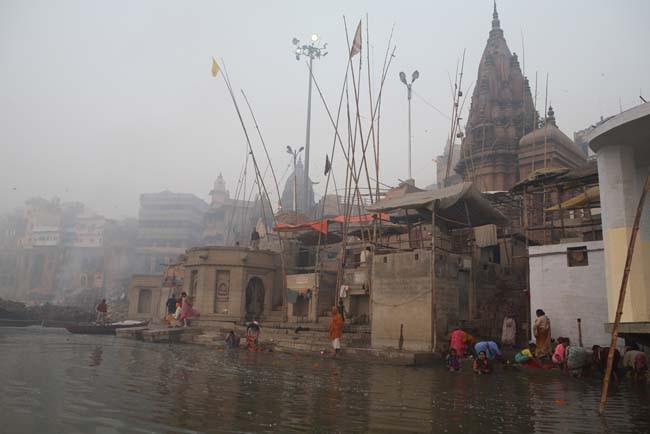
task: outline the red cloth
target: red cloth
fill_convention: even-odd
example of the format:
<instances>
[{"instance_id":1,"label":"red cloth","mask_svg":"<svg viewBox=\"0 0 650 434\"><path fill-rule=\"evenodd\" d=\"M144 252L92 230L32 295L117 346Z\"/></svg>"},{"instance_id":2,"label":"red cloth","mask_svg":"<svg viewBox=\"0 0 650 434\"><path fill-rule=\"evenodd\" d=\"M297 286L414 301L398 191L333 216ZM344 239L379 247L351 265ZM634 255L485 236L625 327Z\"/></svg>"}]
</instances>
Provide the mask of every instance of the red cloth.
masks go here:
<instances>
[{"instance_id":1,"label":"red cloth","mask_svg":"<svg viewBox=\"0 0 650 434\"><path fill-rule=\"evenodd\" d=\"M101 303L97 305L96 310L99 312L107 313L107 304L105 303Z\"/></svg>"},{"instance_id":2,"label":"red cloth","mask_svg":"<svg viewBox=\"0 0 650 434\"><path fill-rule=\"evenodd\" d=\"M328 232L329 226L329 222L341 223L345 222L345 216L336 216L338 217L314 221L296 225L284 223L277 224L273 229L277 232L291 232L306 229L310 229L321 232L325 234ZM359 216L350 216L348 220L350 223L371 222L376 218L383 220L389 220L388 214L366 214Z\"/></svg>"},{"instance_id":3,"label":"red cloth","mask_svg":"<svg viewBox=\"0 0 650 434\"><path fill-rule=\"evenodd\" d=\"M329 329L329 335L331 340L338 338L342 336L344 321L342 315L337 311L335 314L333 311Z\"/></svg>"}]
</instances>

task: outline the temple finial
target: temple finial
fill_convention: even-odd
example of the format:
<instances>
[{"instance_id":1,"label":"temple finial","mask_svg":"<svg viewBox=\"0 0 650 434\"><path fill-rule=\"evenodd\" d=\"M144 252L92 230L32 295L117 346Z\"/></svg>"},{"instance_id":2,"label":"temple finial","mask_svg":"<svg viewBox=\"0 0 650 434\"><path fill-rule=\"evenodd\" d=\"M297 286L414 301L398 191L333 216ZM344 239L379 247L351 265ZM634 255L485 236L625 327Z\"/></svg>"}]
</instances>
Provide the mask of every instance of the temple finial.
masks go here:
<instances>
[{"instance_id":1,"label":"temple finial","mask_svg":"<svg viewBox=\"0 0 650 434\"><path fill-rule=\"evenodd\" d=\"M555 113L554 112L552 105L549 105L549 107L547 115L547 123L549 124L556 125Z\"/></svg>"},{"instance_id":2,"label":"temple finial","mask_svg":"<svg viewBox=\"0 0 650 434\"><path fill-rule=\"evenodd\" d=\"M500 23L497 10L496 0L494 0L493 5L493 13L492 28L495 29L499 29L500 27Z\"/></svg>"}]
</instances>

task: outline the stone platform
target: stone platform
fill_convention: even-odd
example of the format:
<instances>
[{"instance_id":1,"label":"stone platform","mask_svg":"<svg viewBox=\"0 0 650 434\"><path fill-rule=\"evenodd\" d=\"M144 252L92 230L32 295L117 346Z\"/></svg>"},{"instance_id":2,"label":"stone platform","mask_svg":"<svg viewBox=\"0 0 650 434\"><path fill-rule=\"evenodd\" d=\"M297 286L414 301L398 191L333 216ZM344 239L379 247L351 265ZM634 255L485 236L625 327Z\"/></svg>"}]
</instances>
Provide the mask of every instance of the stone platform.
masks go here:
<instances>
[{"instance_id":1,"label":"stone platform","mask_svg":"<svg viewBox=\"0 0 650 434\"><path fill-rule=\"evenodd\" d=\"M157 343L188 343L225 349L225 337L231 329L241 340L241 347L245 346L245 338L246 326L240 324L212 322L208 328L190 327L181 327L173 328L161 326L138 327L117 330L117 337ZM323 324L299 324L281 323L275 327L265 324L261 324L260 344L263 348L278 352L311 354L320 357L324 354L331 355L333 354L327 326ZM342 349L340 355L341 359L372 363L382 363L403 366L427 365L433 363L438 357L432 353L402 351L391 349L378 349L370 348L370 333L363 327L348 326L341 339Z\"/></svg>"}]
</instances>

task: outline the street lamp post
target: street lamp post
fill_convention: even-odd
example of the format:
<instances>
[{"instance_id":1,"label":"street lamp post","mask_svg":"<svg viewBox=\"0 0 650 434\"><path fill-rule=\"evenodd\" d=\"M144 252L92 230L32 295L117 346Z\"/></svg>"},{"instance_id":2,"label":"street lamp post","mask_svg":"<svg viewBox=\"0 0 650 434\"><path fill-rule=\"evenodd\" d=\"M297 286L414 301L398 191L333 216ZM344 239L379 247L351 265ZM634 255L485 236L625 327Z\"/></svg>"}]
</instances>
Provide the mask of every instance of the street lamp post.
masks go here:
<instances>
[{"instance_id":1,"label":"street lamp post","mask_svg":"<svg viewBox=\"0 0 650 434\"><path fill-rule=\"evenodd\" d=\"M312 70L314 57L318 59L327 55L327 42L320 46L317 44L319 40L318 35L314 34L311 37L311 44L300 44L300 39L293 38L292 42L295 47L294 53L297 61L299 61L301 56L307 56L309 59L309 74L308 97L306 132L304 170L304 197L301 198L301 206L302 212L308 213L308 207L310 186L309 171L310 143L311 104L312 88ZM294 204L294 211L296 207Z\"/></svg>"},{"instance_id":2,"label":"street lamp post","mask_svg":"<svg viewBox=\"0 0 650 434\"><path fill-rule=\"evenodd\" d=\"M416 69L412 74L411 82L407 82L406 75L403 71L399 73L400 81L405 84L407 88L408 110L408 177L410 181L412 178L412 143L411 120L411 109L412 89L412 85L415 80L419 77L419 73Z\"/></svg>"},{"instance_id":3,"label":"street lamp post","mask_svg":"<svg viewBox=\"0 0 650 434\"><path fill-rule=\"evenodd\" d=\"M304 150L304 147L301 147L297 150L293 150L291 146L287 145L287 153L293 156L294 183L293 190L293 210L295 215L297 215L297 169L296 171L297 163L297 158L298 154Z\"/></svg>"}]
</instances>

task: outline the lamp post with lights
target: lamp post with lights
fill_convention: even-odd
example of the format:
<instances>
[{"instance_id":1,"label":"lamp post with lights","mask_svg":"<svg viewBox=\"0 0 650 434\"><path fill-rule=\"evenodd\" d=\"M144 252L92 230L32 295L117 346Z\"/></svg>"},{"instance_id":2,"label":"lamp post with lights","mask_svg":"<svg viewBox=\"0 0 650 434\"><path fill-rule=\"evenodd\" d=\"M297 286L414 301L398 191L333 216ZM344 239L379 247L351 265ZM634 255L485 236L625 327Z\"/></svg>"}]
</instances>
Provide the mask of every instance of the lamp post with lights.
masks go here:
<instances>
[{"instance_id":1,"label":"lamp post with lights","mask_svg":"<svg viewBox=\"0 0 650 434\"><path fill-rule=\"evenodd\" d=\"M319 43L319 36L314 33L311 37L311 44L301 44L299 39L293 38L292 42L295 47L294 53L297 61L303 56L309 57L309 74L308 97L307 117L305 146L304 173L304 197L301 198L301 211L308 213L309 211L308 207L310 186L309 169L310 145L311 102L312 92L312 75L313 59L319 59L327 55L327 42L320 46ZM297 208L294 203L294 212Z\"/></svg>"},{"instance_id":2,"label":"lamp post with lights","mask_svg":"<svg viewBox=\"0 0 650 434\"><path fill-rule=\"evenodd\" d=\"M412 89L412 85L415 80L419 77L419 73L416 69L412 74L412 77L410 82L407 81L405 72L399 72L400 81L407 87L408 109L408 179L412 181L412 150L411 152L412 144L411 119L411 109Z\"/></svg>"}]
</instances>

